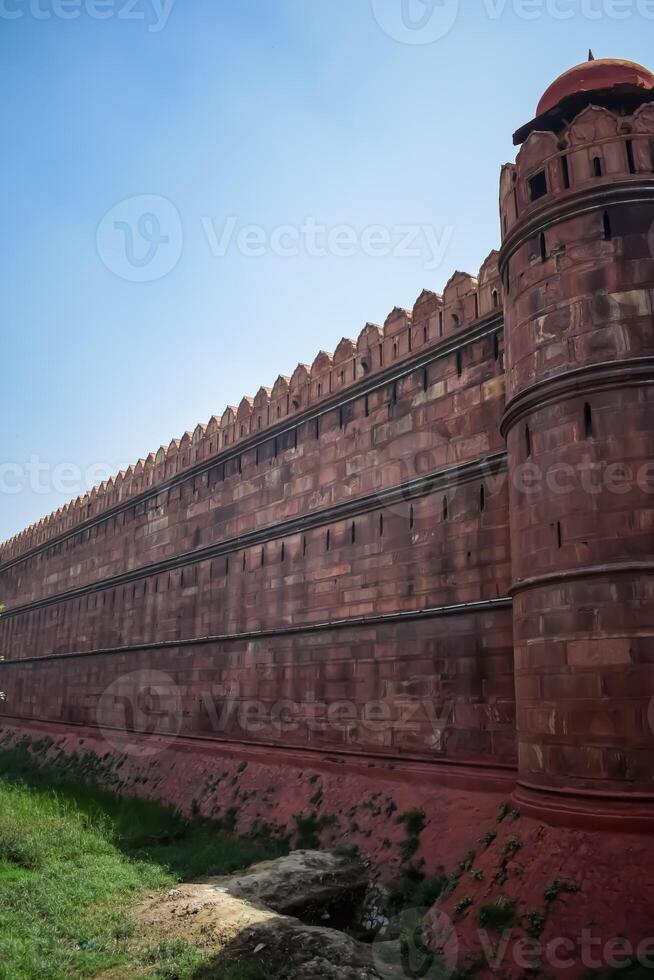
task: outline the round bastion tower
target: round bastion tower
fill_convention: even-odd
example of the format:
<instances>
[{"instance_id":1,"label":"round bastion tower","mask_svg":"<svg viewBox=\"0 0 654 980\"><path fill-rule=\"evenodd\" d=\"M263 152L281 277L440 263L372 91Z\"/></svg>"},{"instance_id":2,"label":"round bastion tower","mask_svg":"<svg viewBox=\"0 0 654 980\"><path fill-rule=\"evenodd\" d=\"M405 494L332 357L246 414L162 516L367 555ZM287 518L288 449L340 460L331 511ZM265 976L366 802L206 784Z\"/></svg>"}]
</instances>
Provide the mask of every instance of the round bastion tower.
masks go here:
<instances>
[{"instance_id":1,"label":"round bastion tower","mask_svg":"<svg viewBox=\"0 0 654 980\"><path fill-rule=\"evenodd\" d=\"M642 829L654 827L654 227L654 74L635 63L610 59L590 61L568 70L545 91L534 119L516 132L517 162L503 167L500 182L501 242L500 269L504 285L507 404L502 426L508 446L519 771L516 796L522 810L551 822Z\"/></svg>"}]
</instances>

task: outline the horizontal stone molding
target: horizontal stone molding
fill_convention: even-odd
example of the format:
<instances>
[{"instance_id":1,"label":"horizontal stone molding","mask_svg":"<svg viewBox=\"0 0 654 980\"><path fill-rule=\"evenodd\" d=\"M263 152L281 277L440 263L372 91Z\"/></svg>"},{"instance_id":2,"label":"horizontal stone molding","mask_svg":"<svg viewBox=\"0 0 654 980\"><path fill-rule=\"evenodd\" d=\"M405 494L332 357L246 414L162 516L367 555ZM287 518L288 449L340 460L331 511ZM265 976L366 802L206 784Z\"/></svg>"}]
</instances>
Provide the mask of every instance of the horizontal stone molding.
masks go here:
<instances>
[{"instance_id":1,"label":"horizontal stone molding","mask_svg":"<svg viewBox=\"0 0 654 980\"><path fill-rule=\"evenodd\" d=\"M554 202L549 202L535 212L526 221L518 221L511 230L502 244L499 255L499 266L501 277L505 272L507 263L515 252L530 239L542 232L549 230L554 225L562 221L572 219L604 208L621 204L654 204L654 176L640 173L628 180L616 181L593 190L586 188L566 196L560 195Z\"/></svg>"},{"instance_id":2,"label":"horizontal stone molding","mask_svg":"<svg viewBox=\"0 0 654 980\"><path fill-rule=\"evenodd\" d=\"M153 485L143 492L129 496L118 503L0 564L1 573L83 532L100 525L135 506L196 478L223 464L235 459L333 411L357 401L402 379L436 361L442 360L472 344L503 330L503 314L501 309L479 321L471 328L462 329L461 333L447 338L405 359L393 368L388 368L338 391L292 416L287 417L192 465L171 477Z\"/></svg>"},{"instance_id":3,"label":"horizontal stone molding","mask_svg":"<svg viewBox=\"0 0 654 980\"><path fill-rule=\"evenodd\" d=\"M654 384L654 356L636 358L591 364L553 375L525 388L508 401L500 428L501 433L504 438L510 429L523 418L547 405L580 396L603 390L626 387L645 386Z\"/></svg>"},{"instance_id":4,"label":"horizontal stone molding","mask_svg":"<svg viewBox=\"0 0 654 980\"><path fill-rule=\"evenodd\" d=\"M654 793L608 792L550 787L544 788L519 779L512 797L521 814L550 824L588 830L613 831L651 834L654 829Z\"/></svg>"},{"instance_id":5,"label":"horizontal stone molding","mask_svg":"<svg viewBox=\"0 0 654 980\"><path fill-rule=\"evenodd\" d=\"M491 611L496 609L511 608L513 600L509 596L484 600L381 614L348 618L301 625L278 627L238 633L213 635L128 645L118 647L98 648L88 651L77 651L1 660L0 667L25 663L55 661L102 655L115 655L211 644L244 642L255 640L373 626Z\"/></svg>"},{"instance_id":6,"label":"horizontal stone molding","mask_svg":"<svg viewBox=\"0 0 654 980\"><path fill-rule=\"evenodd\" d=\"M650 562L620 562L586 566L579 566L574 568L551 572L538 576L516 581L511 585L510 592L512 596L520 592L541 587L545 587L580 578L595 577L609 577L617 575L654 575L654 561Z\"/></svg>"},{"instance_id":7,"label":"horizontal stone molding","mask_svg":"<svg viewBox=\"0 0 654 980\"><path fill-rule=\"evenodd\" d=\"M459 486L505 472L507 467L506 452L499 452L472 462L442 469L384 490L343 502L307 515L280 522L219 543L136 568L129 571L5 610L2 614L3 619L130 583L145 578L182 567L225 555L368 513L376 510L447 490L450 486Z\"/></svg>"}]
</instances>

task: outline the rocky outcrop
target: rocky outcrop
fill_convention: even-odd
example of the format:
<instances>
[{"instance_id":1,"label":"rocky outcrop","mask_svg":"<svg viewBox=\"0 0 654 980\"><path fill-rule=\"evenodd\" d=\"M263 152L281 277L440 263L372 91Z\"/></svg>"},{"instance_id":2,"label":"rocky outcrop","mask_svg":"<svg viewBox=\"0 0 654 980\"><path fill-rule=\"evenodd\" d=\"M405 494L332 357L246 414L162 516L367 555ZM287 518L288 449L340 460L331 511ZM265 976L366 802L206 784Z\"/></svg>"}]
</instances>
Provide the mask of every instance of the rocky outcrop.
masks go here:
<instances>
[{"instance_id":1,"label":"rocky outcrop","mask_svg":"<svg viewBox=\"0 0 654 980\"><path fill-rule=\"evenodd\" d=\"M137 919L145 931L177 936L195 945L215 949L215 958L206 972L207 977L219 976L221 964L233 961L264 964L268 977L282 980L313 980L317 977L338 980L379 980L380 975L371 964L370 948L337 929L300 920L333 920L338 909L349 915L354 902L362 898L367 886L364 868L360 861L335 852L300 850L276 860L259 863L238 874L185 884L160 895L154 895L138 910ZM292 911L295 917L283 913Z\"/></svg>"},{"instance_id":2,"label":"rocky outcrop","mask_svg":"<svg viewBox=\"0 0 654 980\"><path fill-rule=\"evenodd\" d=\"M338 852L324 851L297 850L282 858L253 865L241 874L212 879L208 882L218 891L222 891L248 902L263 905L281 914L295 915L305 920L323 910L329 914L329 908L337 903L351 904L363 897L367 884L365 869L360 862Z\"/></svg>"}]
</instances>

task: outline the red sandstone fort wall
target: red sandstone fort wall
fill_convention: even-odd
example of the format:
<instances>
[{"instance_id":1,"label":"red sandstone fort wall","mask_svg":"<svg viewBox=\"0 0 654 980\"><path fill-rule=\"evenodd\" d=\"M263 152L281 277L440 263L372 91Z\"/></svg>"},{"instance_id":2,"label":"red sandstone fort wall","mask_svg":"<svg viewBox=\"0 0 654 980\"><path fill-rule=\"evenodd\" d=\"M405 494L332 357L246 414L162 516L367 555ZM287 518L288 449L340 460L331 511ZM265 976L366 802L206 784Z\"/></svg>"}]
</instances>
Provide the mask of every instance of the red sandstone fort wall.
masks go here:
<instances>
[{"instance_id":1,"label":"red sandstone fort wall","mask_svg":"<svg viewBox=\"0 0 654 980\"><path fill-rule=\"evenodd\" d=\"M654 109L631 94L628 108L616 112L596 105L551 113L532 124L514 165L503 167L500 184L502 250L490 254L477 278L455 272L442 295L423 291L411 312L394 308L382 328L368 323L359 336L260 390L0 547L0 650L6 715L35 721L126 727L125 704L137 704L143 672L165 674L178 697L181 735L495 767L514 765L517 727L520 800L559 817L572 793L586 817L601 794L608 815L651 803L653 652L652 506L654 306ZM265 707L265 720L245 726L238 709L253 700ZM331 705L348 701L353 714L344 726L327 717ZM293 707L291 723L283 726L274 712L282 702ZM386 714L377 727L366 716L371 704Z\"/></svg>"},{"instance_id":2,"label":"red sandstone fort wall","mask_svg":"<svg viewBox=\"0 0 654 980\"><path fill-rule=\"evenodd\" d=\"M98 704L102 701L104 726L113 724L105 693L116 688L114 724L124 726L123 703L131 698L129 674L143 670L165 672L180 695L181 734L499 765L514 762L514 692L509 588L511 576L505 455L500 423L504 409L503 339L496 253L491 254L477 279L456 273L441 296L423 292L411 314L395 309L381 329L368 324L356 343L343 340L334 355L320 353L311 368L303 368L191 434L4 548L0 592L8 610L0 620L0 646L5 656L6 714L83 725L97 723ZM325 719L331 705L349 701L354 720L345 725ZM239 707L254 700L265 708L265 720L245 726ZM292 701L293 723L283 727L271 720L280 701ZM383 704L384 722L373 726L366 714L374 704Z\"/></svg>"}]
</instances>

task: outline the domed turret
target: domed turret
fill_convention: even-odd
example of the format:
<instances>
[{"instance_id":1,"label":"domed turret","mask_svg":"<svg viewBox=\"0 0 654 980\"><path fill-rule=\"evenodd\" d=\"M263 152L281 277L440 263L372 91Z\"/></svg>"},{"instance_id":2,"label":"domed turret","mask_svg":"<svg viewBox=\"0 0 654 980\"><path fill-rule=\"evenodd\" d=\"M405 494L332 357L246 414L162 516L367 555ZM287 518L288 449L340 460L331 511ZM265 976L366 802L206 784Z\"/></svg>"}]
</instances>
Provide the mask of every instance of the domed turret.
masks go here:
<instances>
[{"instance_id":1,"label":"domed turret","mask_svg":"<svg viewBox=\"0 0 654 980\"><path fill-rule=\"evenodd\" d=\"M537 117L553 109L568 98L577 96L581 93L593 93L611 91L622 89L624 94L640 90L644 93L654 90L654 74L644 67L634 62L617 59L593 59L577 65L562 73L547 89L539 101L536 113Z\"/></svg>"},{"instance_id":2,"label":"domed turret","mask_svg":"<svg viewBox=\"0 0 654 980\"><path fill-rule=\"evenodd\" d=\"M516 131L513 138L516 145L522 144L533 131L550 131L557 132L566 125L568 120L579 113L584 107L591 104L621 111L632 111L644 102L654 100L654 73L638 63L620 59L593 59L592 54L589 60L572 67L556 78L548 87L539 101L534 119Z\"/></svg>"}]
</instances>

